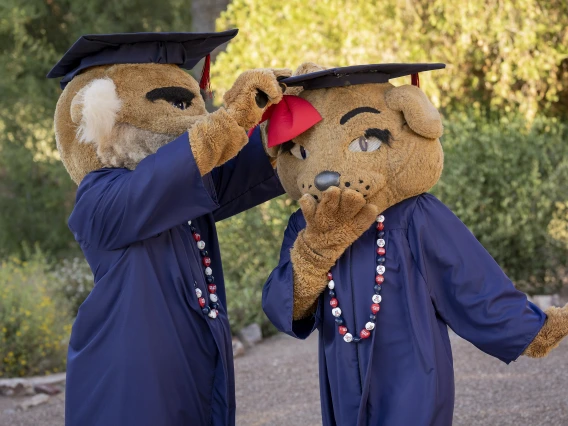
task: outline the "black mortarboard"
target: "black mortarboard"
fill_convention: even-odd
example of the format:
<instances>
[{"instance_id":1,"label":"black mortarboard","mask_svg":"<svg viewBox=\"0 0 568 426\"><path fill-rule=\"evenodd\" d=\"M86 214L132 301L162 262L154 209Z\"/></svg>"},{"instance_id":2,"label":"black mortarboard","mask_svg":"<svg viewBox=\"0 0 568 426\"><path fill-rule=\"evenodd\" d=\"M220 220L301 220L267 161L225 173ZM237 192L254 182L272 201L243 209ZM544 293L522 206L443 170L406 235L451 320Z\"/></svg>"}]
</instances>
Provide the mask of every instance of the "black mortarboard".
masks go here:
<instances>
[{"instance_id":1,"label":"black mortarboard","mask_svg":"<svg viewBox=\"0 0 568 426\"><path fill-rule=\"evenodd\" d=\"M83 69L99 65L134 63L145 63L176 64L183 68L190 70L203 58L209 59L209 54L217 47L233 38L238 33L237 29L214 33L130 33L86 35L79 38L47 75L48 78L62 77L61 84L62 89L76 75ZM203 77L200 86L208 85L208 75L209 61L206 60Z\"/></svg>"},{"instance_id":2,"label":"black mortarboard","mask_svg":"<svg viewBox=\"0 0 568 426\"><path fill-rule=\"evenodd\" d=\"M385 64L374 64L353 66L334 68L291 77L282 80L280 81L290 87L299 86L306 90L363 84L374 83L385 83L394 78L405 76L412 75L412 84L418 85L418 73L421 72L445 68L445 64L439 63L387 63Z\"/></svg>"}]
</instances>

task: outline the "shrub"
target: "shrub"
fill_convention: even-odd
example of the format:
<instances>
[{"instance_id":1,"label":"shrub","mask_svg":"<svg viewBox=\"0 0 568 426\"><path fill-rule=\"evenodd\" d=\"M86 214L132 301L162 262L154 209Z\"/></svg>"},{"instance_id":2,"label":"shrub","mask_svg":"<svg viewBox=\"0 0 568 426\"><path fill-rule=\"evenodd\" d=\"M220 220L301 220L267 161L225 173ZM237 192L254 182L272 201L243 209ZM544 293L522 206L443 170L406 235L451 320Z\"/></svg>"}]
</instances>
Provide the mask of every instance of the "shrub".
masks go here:
<instances>
[{"instance_id":1,"label":"shrub","mask_svg":"<svg viewBox=\"0 0 568 426\"><path fill-rule=\"evenodd\" d=\"M442 141L445 153L445 169L441 180L433 192L445 202L470 229L520 289L530 294L555 292L561 285L562 277L560 271L568 264L568 247L555 240L551 232L561 240L561 230L566 228L567 215L562 213L562 208L568 200L568 125L553 119L537 118L530 129L522 118L512 117L492 120L471 114L452 116L445 120L446 128Z\"/></svg>"},{"instance_id":2,"label":"shrub","mask_svg":"<svg viewBox=\"0 0 568 426\"><path fill-rule=\"evenodd\" d=\"M261 303L262 288L269 274L278 263L280 248L284 232L290 215L298 208L297 204L287 197L283 196L241 214L219 223L218 228L226 287L228 305L231 327L234 333L245 326L255 322L261 326L265 335L275 332L262 310Z\"/></svg>"},{"instance_id":3,"label":"shrub","mask_svg":"<svg viewBox=\"0 0 568 426\"><path fill-rule=\"evenodd\" d=\"M76 257L72 259L64 259L56 267L52 274L53 275L54 289L55 293L62 302L67 305L66 308L72 317L76 317L79 308L91 291L94 285L93 275L89 266L84 257Z\"/></svg>"},{"instance_id":4,"label":"shrub","mask_svg":"<svg viewBox=\"0 0 568 426\"><path fill-rule=\"evenodd\" d=\"M22 376L44 374L65 370L67 342L71 327L71 321L65 310L59 305L51 290L51 276L48 262L41 253L35 252L26 263L12 257L2 262L0 269L0 376Z\"/></svg>"}]
</instances>

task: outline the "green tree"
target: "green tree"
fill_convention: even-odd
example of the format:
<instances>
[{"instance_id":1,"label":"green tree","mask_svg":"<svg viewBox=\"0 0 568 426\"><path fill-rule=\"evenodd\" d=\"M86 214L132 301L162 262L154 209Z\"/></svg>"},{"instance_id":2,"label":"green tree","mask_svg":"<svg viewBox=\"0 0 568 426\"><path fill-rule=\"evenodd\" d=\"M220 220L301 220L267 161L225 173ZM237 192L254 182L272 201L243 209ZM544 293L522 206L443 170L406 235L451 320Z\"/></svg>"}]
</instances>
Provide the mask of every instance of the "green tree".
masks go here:
<instances>
[{"instance_id":1,"label":"green tree","mask_svg":"<svg viewBox=\"0 0 568 426\"><path fill-rule=\"evenodd\" d=\"M433 190L474 233L518 287L531 294L538 294L556 291L562 284L561 272L568 264L568 244L562 244L562 240L566 241L566 218L565 202L568 197L568 123L560 123L555 119L537 118L531 128L527 130L524 120L517 118L505 118L487 121L473 115L459 114L448 120L442 142L445 154L445 168L440 182Z\"/></svg>"},{"instance_id":2,"label":"green tree","mask_svg":"<svg viewBox=\"0 0 568 426\"><path fill-rule=\"evenodd\" d=\"M520 111L528 118L533 118L541 108L552 114L568 116L568 3L564 0L472 0L466 1L444 0L380 0L321 0L307 3L303 0L234 0L218 21L218 28L239 27L240 34L219 57L214 68L214 87L227 88L241 70L256 67L297 67L301 62L312 61L325 66L342 66L367 63L394 62L443 62L448 64L447 70L423 74L424 86L436 105L446 109L473 105L480 109Z\"/></svg>"},{"instance_id":3,"label":"green tree","mask_svg":"<svg viewBox=\"0 0 568 426\"><path fill-rule=\"evenodd\" d=\"M54 254L64 254L67 250L76 249L72 235L66 227L66 219L72 207L75 188L58 159L53 130L53 114L60 91L58 82L46 80L45 75L80 35L94 33L150 31L187 31L191 23L190 7L184 0L165 0L158 3L154 0L124 0L112 2L97 0L74 1L70 0L5 0L0 3L0 67L2 74L0 81L0 187L0 257L12 252L24 255L21 244L39 242L43 249Z\"/></svg>"},{"instance_id":4,"label":"green tree","mask_svg":"<svg viewBox=\"0 0 568 426\"><path fill-rule=\"evenodd\" d=\"M226 287L231 327L237 331L244 326L254 322L258 322L267 333L271 328L261 309L261 296L262 288L269 274L278 263L280 249L284 231L290 216L299 206L285 195L241 214L219 223L218 228Z\"/></svg>"}]
</instances>

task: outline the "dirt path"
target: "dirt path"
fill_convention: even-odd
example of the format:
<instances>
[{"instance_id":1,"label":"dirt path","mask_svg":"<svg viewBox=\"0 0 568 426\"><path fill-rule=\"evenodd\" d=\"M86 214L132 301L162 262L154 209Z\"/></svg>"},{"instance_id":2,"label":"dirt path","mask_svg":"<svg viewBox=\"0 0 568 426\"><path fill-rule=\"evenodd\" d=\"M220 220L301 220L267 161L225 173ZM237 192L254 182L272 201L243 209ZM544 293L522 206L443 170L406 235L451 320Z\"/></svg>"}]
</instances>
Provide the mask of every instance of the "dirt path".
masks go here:
<instances>
[{"instance_id":1,"label":"dirt path","mask_svg":"<svg viewBox=\"0 0 568 426\"><path fill-rule=\"evenodd\" d=\"M568 341L564 343L545 360L534 360L523 358L508 366L480 352L474 346L454 336L452 340L456 375L456 403L454 426L502 426L528 424L539 426L559 426L568 425ZM237 359L235 363L237 390L237 426L314 426L321 425L317 376L317 339L315 335L306 342L300 342L285 336L276 336L249 351L246 356ZM63 426L63 396L51 400L48 404L22 412L8 414L0 412L0 426ZM6 402L0 399L0 410L7 407Z\"/></svg>"}]
</instances>

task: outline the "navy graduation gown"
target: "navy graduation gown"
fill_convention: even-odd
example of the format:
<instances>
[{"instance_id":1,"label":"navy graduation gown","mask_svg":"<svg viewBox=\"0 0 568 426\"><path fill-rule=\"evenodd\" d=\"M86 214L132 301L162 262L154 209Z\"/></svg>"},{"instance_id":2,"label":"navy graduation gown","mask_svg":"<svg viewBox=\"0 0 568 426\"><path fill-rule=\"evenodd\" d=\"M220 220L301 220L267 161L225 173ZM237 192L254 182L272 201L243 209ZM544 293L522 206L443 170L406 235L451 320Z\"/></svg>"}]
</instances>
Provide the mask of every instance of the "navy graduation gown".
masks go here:
<instances>
[{"instance_id":1,"label":"navy graduation gown","mask_svg":"<svg viewBox=\"0 0 568 426\"><path fill-rule=\"evenodd\" d=\"M88 174L78 188L76 204L69 220L69 226L80 245L94 274L95 287L79 310L70 339L67 370L66 421L67 426L170 426L233 425L235 421L235 401L231 335L227 316L225 292L215 222L245 210L284 193L265 153L257 130L247 145L235 158L202 178L193 157L187 132L143 160L134 171L123 169L103 169ZM211 319L202 313L194 288L200 288L209 305L207 286L201 257L191 233L188 220L198 229L209 253L220 305L218 319Z\"/></svg>"},{"instance_id":2,"label":"navy graduation gown","mask_svg":"<svg viewBox=\"0 0 568 426\"><path fill-rule=\"evenodd\" d=\"M319 369L323 425L416 426L446 426L452 423L454 399L453 363L447 326L485 352L507 363L516 359L530 343L543 325L545 314L516 289L497 264L460 220L445 206L432 195L424 194L395 205L385 212L386 270L381 294L383 298L372 337L357 344L343 342L331 313L330 298L326 290L320 297L315 315L305 320L293 321L293 275L289 252L299 231L305 227L305 221L300 210L291 216L284 238L279 265L270 276L263 290L263 308L271 321L279 330L303 340L315 329L319 329ZM357 335L369 319L376 268L376 230L374 224L345 252L332 269L336 294L342 314L350 333Z\"/></svg>"}]
</instances>

